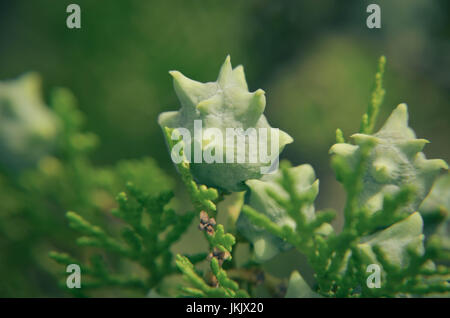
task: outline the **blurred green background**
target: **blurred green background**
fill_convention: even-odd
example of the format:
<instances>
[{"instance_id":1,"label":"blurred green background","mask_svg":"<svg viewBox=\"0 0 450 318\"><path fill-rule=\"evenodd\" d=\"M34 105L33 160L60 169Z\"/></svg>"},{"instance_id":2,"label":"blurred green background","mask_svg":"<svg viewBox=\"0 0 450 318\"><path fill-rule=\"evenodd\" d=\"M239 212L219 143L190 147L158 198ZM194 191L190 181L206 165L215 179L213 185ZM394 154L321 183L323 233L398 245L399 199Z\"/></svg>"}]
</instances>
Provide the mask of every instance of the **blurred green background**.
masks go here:
<instances>
[{"instance_id":1,"label":"blurred green background","mask_svg":"<svg viewBox=\"0 0 450 318\"><path fill-rule=\"evenodd\" d=\"M295 140L281 155L295 164L311 163L321 181L318 208L329 207L340 208L343 204L343 193L329 167L328 149L334 142L336 128L342 128L346 137L358 130L361 116L368 105L379 55L385 55L387 59L385 86L387 93L380 117L380 123L397 104L405 101L409 107L411 125L419 137L431 140L425 151L428 157L450 161L450 150L448 146L450 107L450 2L445 0L349 1L326 0L286 1L254 0L147 0L109 1L76 0L4 1L0 2L0 79L10 79L31 70L40 73L44 80L44 93L47 100L50 88L57 86L67 87L73 92L87 120L87 129L100 136L101 144L94 154L94 162L99 165L115 163L119 160L151 156L170 175L176 174L164 145L162 134L156 120L159 112L179 109L168 71L175 69L198 81L214 81L225 56L230 53L233 65L244 65L250 90L265 89L267 97L266 114L272 125L289 133ZM369 3L378 3L381 7L382 29L366 28L366 8ZM82 26L79 30L66 28L66 6L74 2L80 5Z\"/></svg>"}]
</instances>

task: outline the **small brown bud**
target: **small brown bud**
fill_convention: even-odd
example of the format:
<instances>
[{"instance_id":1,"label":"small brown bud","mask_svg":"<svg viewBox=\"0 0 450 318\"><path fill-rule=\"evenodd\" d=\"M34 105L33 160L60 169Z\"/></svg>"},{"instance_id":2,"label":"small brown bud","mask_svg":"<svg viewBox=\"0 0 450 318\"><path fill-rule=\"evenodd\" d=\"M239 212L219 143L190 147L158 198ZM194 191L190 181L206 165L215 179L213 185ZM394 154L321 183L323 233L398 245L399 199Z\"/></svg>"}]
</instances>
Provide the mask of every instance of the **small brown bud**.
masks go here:
<instances>
[{"instance_id":1,"label":"small brown bud","mask_svg":"<svg viewBox=\"0 0 450 318\"><path fill-rule=\"evenodd\" d=\"M216 222L214 218L209 218L208 214L204 211L201 211L200 214L200 222L199 227L198 225L199 230L204 231L209 235L213 235L214 233L214 228L216 224Z\"/></svg>"},{"instance_id":2,"label":"small brown bud","mask_svg":"<svg viewBox=\"0 0 450 318\"><path fill-rule=\"evenodd\" d=\"M208 214L204 211L202 210L200 213L200 222L205 224L208 223L209 219Z\"/></svg>"}]
</instances>

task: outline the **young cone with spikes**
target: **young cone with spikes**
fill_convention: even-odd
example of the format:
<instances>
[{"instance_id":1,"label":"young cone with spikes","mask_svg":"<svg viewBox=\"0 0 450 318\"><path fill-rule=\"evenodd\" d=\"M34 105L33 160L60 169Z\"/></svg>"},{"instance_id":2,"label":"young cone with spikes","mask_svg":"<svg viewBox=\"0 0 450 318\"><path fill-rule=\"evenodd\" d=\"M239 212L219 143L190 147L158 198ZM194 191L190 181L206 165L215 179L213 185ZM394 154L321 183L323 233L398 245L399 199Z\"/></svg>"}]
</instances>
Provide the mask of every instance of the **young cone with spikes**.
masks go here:
<instances>
[{"instance_id":1,"label":"young cone with spikes","mask_svg":"<svg viewBox=\"0 0 450 318\"><path fill-rule=\"evenodd\" d=\"M275 224L281 227L288 226L294 231L296 230L296 223L284 206L281 206L273 196L274 193L281 199L288 203L291 195L282 187L283 176L280 170L277 173L265 176L259 180L248 180L246 183L249 189L245 197L245 203L263 215L267 217ZM255 257L255 261L260 262L266 261L272 258L281 252L292 248L292 245L253 223L245 213L240 213L237 223L237 228L241 235L248 239L253 245ZM294 167L289 167L286 171L293 182L293 190L299 196L308 197L311 199L305 201L297 212L301 213L306 225L316 219L315 210L313 202L319 191L319 180L315 178L315 173L312 167L307 164ZM331 224L325 223L315 233L326 235L332 232Z\"/></svg>"},{"instance_id":2,"label":"young cone with spikes","mask_svg":"<svg viewBox=\"0 0 450 318\"><path fill-rule=\"evenodd\" d=\"M265 162L261 160L259 155L260 145L251 145L249 136L240 139L245 141L245 160L237 160L237 149L240 138L236 138L231 149L227 149L227 142L204 136L199 137L194 135L194 120L202 120L202 129L213 128L220 130L221 134L225 137L227 128L240 129L244 136L248 128L255 128L258 143L266 143L267 155L275 159L285 146L293 141L287 133L279 131L278 149L271 149L272 128L263 114L266 102L264 90L259 89L254 92L249 92L242 65L232 69L229 55L222 66L216 82L201 83L188 78L177 71L170 72L174 80L174 87L181 105L181 110L161 113L158 120L161 128L187 128L194 140L191 146L193 150L195 143L200 146L203 152L207 151L224 154L222 162L216 161L211 163L195 162L191 164L191 171L197 182L229 191L241 191L245 189L244 182L249 179L259 179L262 175L261 168L270 166L273 162ZM258 154L256 161L249 158L249 148L258 146ZM228 160L227 151L233 150L233 160ZM265 128L265 135L261 136L259 128Z\"/></svg>"},{"instance_id":3,"label":"young cone with spikes","mask_svg":"<svg viewBox=\"0 0 450 318\"><path fill-rule=\"evenodd\" d=\"M361 146L370 143L375 145L372 149L363 178L364 186L359 199L359 204L374 212L381 209L384 195L397 193L402 186L414 185L415 198L406 209L411 213L417 210L418 206L429 192L434 180L438 175L441 169L448 169L447 164L442 159L427 160L421 151L428 141L424 139L417 139L413 130L408 127L408 113L406 104L400 104L392 113L382 128L376 133L372 135L359 133L352 136L356 144L340 143L333 145L330 150L331 155L343 158L349 167L354 167L360 155ZM339 180L339 171L336 171L338 175Z\"/></svg>"}]
</instances>

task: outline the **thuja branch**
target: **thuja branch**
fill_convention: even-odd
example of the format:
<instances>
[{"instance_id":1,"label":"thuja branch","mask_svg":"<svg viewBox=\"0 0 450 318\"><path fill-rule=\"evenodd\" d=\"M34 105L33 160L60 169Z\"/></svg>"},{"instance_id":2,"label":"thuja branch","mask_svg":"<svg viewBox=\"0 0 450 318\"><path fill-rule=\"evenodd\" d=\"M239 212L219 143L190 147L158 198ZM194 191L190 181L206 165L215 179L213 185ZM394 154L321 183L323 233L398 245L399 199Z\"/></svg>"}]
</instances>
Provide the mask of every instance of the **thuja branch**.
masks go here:
<instances>
[{"instance_id":1,"label":"thuja branch","mask_svg":"<svg viewBox=\"0 0 450 318\"><path fill-rule=\"evenodd\" d=\"M273 256L278 250L286 249L286 242L304 254L315 271L315 276L318 286L317 292L325 296L362 296L373 295L394 296L400 293L417 293L424 294L436 291L447 291L444 283L429 284L430 288L424 288L424 278L420 276L436 257L437 253L428 253L432 249L427 245L424 253L421 215L414 213L427 194L440 169L448 169L443 160L427 160L421 151L427 140L415 139L415 135L407 124L407 108L403 103L397 107L379 132L372 134L378 112L384 96L382 81L385 59L381 57L375 87L367 112L363 117L361 132L352 136L354 144L346 143L341 129L336 131L337 143L330 150L333 168L337 178L343 185L347 193L347 198L344 213L345 222L342 232L338 234L320 229L320 225L327 225L334 218L333 213L314 213L312 203L316 194L310 173L306 174L301 166L294 168L281 167L281 173L272 178L246 181L251 190L248 203L241 211L254 225L283 240L278 241L254 228L252 236L257 254L265 258ZM374 291L365 286L366 270L367 266L374 263L383 266L383 277L390 280L380 290ZM259 251L259 243L263 237L269 249ZM442 277L442 271L429 270L428 275ZM246 225L242 229L248 231L250 227Z\"/></svg>"},{"instance_id":2,"label":"thuja branch","mask_svg":"<svg viewBox=\"0 0 450 318\"><path fill-rule=\"evenodd\" d=\"M366 114L364 114L361 124L360 132L363 133L368 134L372 133L374 128L379 111L381 105L384 99L385 91L382 85L383 83L383 77L385 68L386 60L385 56L381 56L379 60L378 70L375 76L375 87L372 93L368 108Z\"/></svg>"},{"instance_id":3,"label":"thuja branch","mask_svg":"<svg viewBox=\"0 0 450 318\"><path fill-rule=\"evenodd\" d=\"M141 191L133 183L127 183L127 192L120 193L117 197L118 207L110 212L122 222L121 237L109 233L101 227L94 225L75 212L67 212L70 227L84 235L77 239L78 246L100 248L118 256L123 260L127 259L140 265L146 272L145 277L132 277L113 274L106 264L97 256L91 259L90 265L79 262L73 263L82 265L83 273L90 278L83 283L83 287L92 289L108 286L113 286L127 288L135 288L146 291L158 288L165 277L176 273L176 269L173 264L173 256L170 250L171 246L178 240L192 222L195 213L178 214L167 206L174 195L170 192L164 192L154 197ZM70 258L60 253L52 253L49 255L59 263L69 264Z\"/></svg>"},{"instance_id":4,"label":"thuja branch","mask_svg":"<svg viewBox=\"0 0 450 318\"><path fill-rule=\"evenodd\" d=\"M222 263L231 259L232 248L235 243L235 239L233 235L225 233L223 225L219 224L217 225L214 217L218 211L216 205L223 197L223 193L219 194L217 190L213 188L209 188L203 185L197 185L191 173L189 163L182 152L181 155L183 159L177 166L179 172L189 194L191 201L200 217L199 229L203 231L210 247L210 252L208 256L213 274L216 279L216 287L209 286L195 271L194 267L187 257L178 255L176 262L178 269L184 274L187 279L194 287L183 287L182 291L187 294L192 296L225 297L239 297L248 296L244 290L239 290L238 284L232 280L228 278L226 273L222 268ZM174 129L164 128L170 151L172 151L173 145L172 134Z\"/></svg>"},{"instance_id":5,"label":"thuja branch","mask_svg":"<svg viewBox=\"0 0 450 318\"><path fill-rule=\"evenodd\" d=\"M210 217L214 217L216 212L216 204L215 200L219 200L219 192L213 188L209 188L204 185L199 185L195 182L190 170L190 165L188 160L184 155L183 150L179 155L183 158L180 163L176 164L178 170L181 176L181 178L187 190L191 200L197 213L199 213L202 211L206 211ZM174 145L174 141L172 137L174 130L164 126L165 137L169 147L169 152L172 153L172 149Z\"/></svg>"}]
</instances>

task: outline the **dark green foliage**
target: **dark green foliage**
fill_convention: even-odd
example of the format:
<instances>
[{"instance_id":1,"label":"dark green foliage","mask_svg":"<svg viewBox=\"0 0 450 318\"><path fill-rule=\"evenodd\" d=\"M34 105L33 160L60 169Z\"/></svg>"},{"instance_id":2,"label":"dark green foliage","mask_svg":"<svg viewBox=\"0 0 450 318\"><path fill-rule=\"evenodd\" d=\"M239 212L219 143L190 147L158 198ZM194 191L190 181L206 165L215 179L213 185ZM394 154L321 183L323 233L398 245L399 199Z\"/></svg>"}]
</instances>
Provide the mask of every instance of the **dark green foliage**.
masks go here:
<instances>
[{"instance_id":1,"label":"dark green foliage","mask_svg":"<svg viewBox=\"0 0 450 318\"><path fill-rule=\"evenodd\" d=\"M226 271L223 270L215 257L211 259L211 269L217 280L217 286L212 287L205 282L196 272L194 267L187 257L177 255L176 265L184 275L186 279L193 287L182 287L181 289L184 294L196 297L248 297L247 291L240 290L238 284L234 281L228 278Z\"/></svg>"},{"instance_id":2,"label":"dark green foliage","mask_svg":"<svg viewBox=\"0 0 450 318\"><path fill-rule=\"evenodd\" d=\"M139 265L145 273L136 277L130 277L128 272L120 274L112 274L110 269L102 262L99 255L92 259L90 266L75 262L81 265L82 273L87 276L87 282L83 282L83 292L90 288L118 287L123 288L135 288L144 294L150 290L157 289L159 284L165 277L175 272L172 262L173 256L170 250L171 245L176 242L185 231L192 221L193 213L178 215L173 209L166 207L174 195L170 192L164 192L157 196L150 196L137 189L134 185L129 183L127 187L127 193L122 192L116 197L119 207L110 213L121 220L122 224L115 235L110 234L101 228L90 223L74 212L67 212L70 227L83 235L77 239L77 245L82 246L99 248L117 256L117 259L121 262L128 260ZM69 265L70 258L64 258L61 254L53 252L49 255L63 265Z\"/></svg>"},{"instance_id":3,"label":"dark green foliage","mask_svg":"<svg viewBox=\"0 0 450 318\"><path fill-rule=\"evenodd\" d=\"M31 167L15 175L4 173L0 174L0 199L2 203L2 210L0 214L0 244L2 252L2 262L0 262L0 296L31 296L50 295L61 296L64 289L58 289L54 273L60 270L52 261L48 261L48 251L53 249L69 251L77 258L82 258L84 253L75 246L75 232L67 231L65 215L67 209L79 211L81 216L103 226L110 223L112 219L105 219L104 213L116 205L114 196L125 187L126 182L131 181L144 191L150 193L169 190L174 186L174 182L160 170L153 159L145 158L138 160L119 161L116 166L98 167L91 162L90 155L98 143L96 136L83 131L84 117L76 107L75 99L69 91L61 88L53 90L50 100L51 109L61 123L54 151L42 158ZM30 286L21 289L20 286Z\"/></svg>"}]
</instances>

